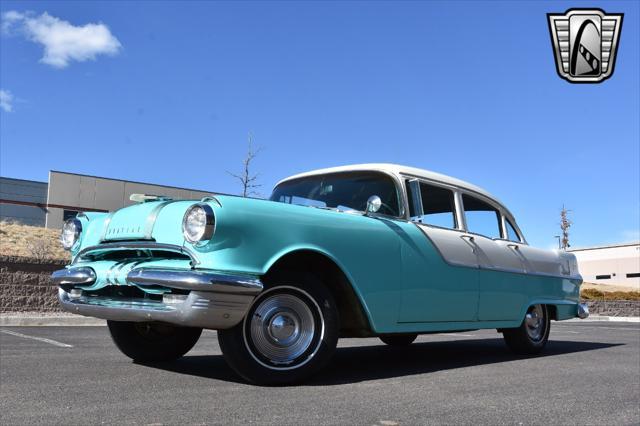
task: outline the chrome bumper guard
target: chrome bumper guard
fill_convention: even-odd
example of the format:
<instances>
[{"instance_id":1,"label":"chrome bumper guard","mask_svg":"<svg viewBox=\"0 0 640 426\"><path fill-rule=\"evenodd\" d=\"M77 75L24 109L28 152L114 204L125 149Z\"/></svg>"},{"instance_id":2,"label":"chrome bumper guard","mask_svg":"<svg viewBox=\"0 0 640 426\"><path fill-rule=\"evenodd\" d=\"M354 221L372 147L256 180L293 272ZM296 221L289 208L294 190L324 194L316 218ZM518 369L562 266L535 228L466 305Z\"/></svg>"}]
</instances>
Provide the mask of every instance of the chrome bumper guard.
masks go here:
<instances>
[{"instance_id":1,"label":"chrome bumper guard","mask_svg":"<svg viewBox=\"0 0 640 426\"><path fill-rule=\"evenodd\" d=\"M580 319L585 319L589 316L589 312L588 305L585 303L579 303L578 306L578 310L577 314Z\"/></svg>"},{"instance_id":2,"label":"chrome bumper guard","mask_svg":"<svg viewBox=\"0 0 640 426\"><path fill-rule=\"evenodd\" d=\"M95 282L96 276L92 268L84 267L72 267L63 270L55 271L52 276L53 282L59 286L59 300L63 309L73 313L109 320L139 322L156 321L169 323L177 325L213 329L224 329L232 327L242 320L254 298L262 291L263 286L259 279L195 270L178 270L154 268L133 269L127 276L127 281L138 286L151 285L190 291L188 295L174 294L165 294L162 301L146 299L117 298L93 295L79 289L67 289L69 285L86 285Z\"/></svg>"}]
</instances>

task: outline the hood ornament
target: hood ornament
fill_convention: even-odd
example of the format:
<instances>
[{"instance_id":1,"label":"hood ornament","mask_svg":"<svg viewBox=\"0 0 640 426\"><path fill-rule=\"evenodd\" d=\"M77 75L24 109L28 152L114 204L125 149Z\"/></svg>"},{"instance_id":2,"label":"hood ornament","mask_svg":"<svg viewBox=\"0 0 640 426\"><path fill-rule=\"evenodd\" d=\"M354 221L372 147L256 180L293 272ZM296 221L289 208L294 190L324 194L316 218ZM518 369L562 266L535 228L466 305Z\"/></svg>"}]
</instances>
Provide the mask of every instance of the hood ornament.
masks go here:
<instances>
[{"instance_id":1,"label":"hood ornament","mask_svg":"<svg viewBox=\"0 0 640 426\"><path fill-rule=\"evenodd\" d=\"M141 203L152 201L162 201L171 200L171 198L166 196L161 195L143 194L131 194L129 198L129 200L134 202Z\"/></svg>"}]
</instances>

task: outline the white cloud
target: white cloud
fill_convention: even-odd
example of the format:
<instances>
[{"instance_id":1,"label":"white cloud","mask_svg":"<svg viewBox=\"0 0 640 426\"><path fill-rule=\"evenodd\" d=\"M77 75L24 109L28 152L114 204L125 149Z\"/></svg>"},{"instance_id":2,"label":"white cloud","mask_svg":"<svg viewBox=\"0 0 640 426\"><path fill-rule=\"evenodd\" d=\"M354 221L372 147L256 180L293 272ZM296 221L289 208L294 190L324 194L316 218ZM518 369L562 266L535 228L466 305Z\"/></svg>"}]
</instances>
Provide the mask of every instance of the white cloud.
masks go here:
<instances>
[{"instance_id":1,"label":"white cloud","mask_svg":"<svg viewBox=\"0 0 640 426\"><path fill-rule=\"evenodd\" d=\"M2 16L2 31L5 33L9 33L12 29L15 24L25 18L25 14L15 11L7 11Z\"/></svg>"},{"instance_id":2,"label":"white cloud","mask_svg":"<svg viewBox=\"0 0 640 426\"><path fill-rule=\"evenodd\" d=\"M119 52L122 46L118 39L112 35L108 27L101 23L91 23L81 26L75 26L68 22L52 16L45 12L37 17L30 13L22 13L15 11L8 11L2 15L2 29L4 33L11 33L16 31L22 34L29 40L43 46L44 50L41 62L57 68L67 67L71 61L81 62L95 59L97 55L105 54L113 56Z\"/></svg>"},{"instance_id":3,"label":"white cloud","mask_svg":"<svg viewBox=\"0 0 640 426\"><path fill-rule=\"evenodd\" d=\"M6 112L12 112L13 110L13 100L14 98L10 91L0 89L0 109L4 110Z\"/></svg>"}]
</instances>

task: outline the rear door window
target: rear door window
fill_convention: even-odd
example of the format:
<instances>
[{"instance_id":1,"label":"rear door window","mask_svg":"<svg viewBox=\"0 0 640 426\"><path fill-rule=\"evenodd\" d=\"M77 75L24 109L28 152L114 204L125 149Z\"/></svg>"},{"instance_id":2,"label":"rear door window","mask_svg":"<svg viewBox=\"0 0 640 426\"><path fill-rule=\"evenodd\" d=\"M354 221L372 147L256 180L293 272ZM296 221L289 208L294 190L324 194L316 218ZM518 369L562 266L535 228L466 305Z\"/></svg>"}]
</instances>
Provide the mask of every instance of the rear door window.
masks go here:
<instances>
[{"instance_id":1,"label":"rear door window","mask_svg":"<svg viewBox=\"0 0 640 426\"><path fill-rule=\"evenodd\" d=\"M505 218L506 229L507 235L507 239L511 241L517 242L521 242L521 240L515 228L507 218Z\"/></svg>"},{"instance_id":2,"label":"rear door window","mask_svg":"<svg viewBox=\"0 0 640 426\"><path fill-rule=\"evenodd\" d=\"M464 194L462 196L467 227L468 232L470 232L486 236L490 238L501 238L500 221L500 214L498 210L486 202L470 195Z\"/></svg>"}]
</instances>

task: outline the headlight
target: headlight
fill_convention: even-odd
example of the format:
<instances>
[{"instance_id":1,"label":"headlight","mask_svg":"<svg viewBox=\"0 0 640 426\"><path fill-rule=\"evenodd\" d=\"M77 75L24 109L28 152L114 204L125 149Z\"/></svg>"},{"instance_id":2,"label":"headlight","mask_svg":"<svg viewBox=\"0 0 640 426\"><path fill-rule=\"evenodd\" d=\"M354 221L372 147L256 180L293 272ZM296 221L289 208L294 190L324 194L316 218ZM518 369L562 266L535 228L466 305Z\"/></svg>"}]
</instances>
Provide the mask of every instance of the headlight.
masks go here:
<instances>
[{"instance_id":1,"label":"headlight","mask_svg":"<svg viewBox=\"0 0 640 426\"><path fill-rule=\"evenodd\" d=\"M184 216L182 225L184 238L191 243L196 243L208 240L213 236L215 224L215 218L213 210L208 204L195 204L186 211Z\"/></svg>"},{"instance_id":2,"label":"headlight","mask_svg":"<svg viewBox=\"0 0 640 426\"><path fill-rule=\"evenodd\" d=\"M78 240L82 231L82 226L80 221L76 218L66 220L64 224L62 230L60 239L64 249L71 250Z\"/></svg>"}]
</instances>

